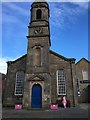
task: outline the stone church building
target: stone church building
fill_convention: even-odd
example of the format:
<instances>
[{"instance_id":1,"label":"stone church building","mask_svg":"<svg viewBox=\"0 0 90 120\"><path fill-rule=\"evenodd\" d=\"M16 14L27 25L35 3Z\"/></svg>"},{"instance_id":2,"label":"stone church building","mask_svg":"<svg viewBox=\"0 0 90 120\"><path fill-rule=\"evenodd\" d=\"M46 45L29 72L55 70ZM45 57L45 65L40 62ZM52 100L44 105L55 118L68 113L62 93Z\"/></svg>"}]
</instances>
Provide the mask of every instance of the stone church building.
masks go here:
<instances>
[{"instance_id":1,"label":"stone church building","mask_svg":"<svg viewBox=\"0 0 90 120\"><path fill-rule=\"evenodd\" d=\"M50 36L50 32L49 19L50 15L49 6L47 2L33 2L31 6L31 17L30 22L28 28L28 33L27 40L28 38L27 54L21 57L14 61L9 61L7 62L8 66L7 73L7 80L5 93L4 100L4 106L15 106L15 104L19 103L23 105L23 108L49 108L50 104L56 104L57 100L64 96L70 101L71 106L73 106L77 105L77 95L76 82L75 63L75 59L73 58L67 58L51 50L50 49L51 43Z\"/></svg>"}]
</instances>

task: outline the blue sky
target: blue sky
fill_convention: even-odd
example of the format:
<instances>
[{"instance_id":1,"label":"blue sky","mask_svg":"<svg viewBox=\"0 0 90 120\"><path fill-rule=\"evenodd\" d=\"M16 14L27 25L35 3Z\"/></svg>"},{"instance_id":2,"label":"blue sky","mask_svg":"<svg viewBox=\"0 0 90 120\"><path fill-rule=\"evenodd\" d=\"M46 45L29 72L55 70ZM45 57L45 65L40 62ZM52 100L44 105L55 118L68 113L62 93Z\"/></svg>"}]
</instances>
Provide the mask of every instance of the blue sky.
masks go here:
<instances>
[{"instance_id":1,"label":"blue sky","mask_svg":"<svg viewBox=\"0 0 90 120\"><path fill-rule=\"evenodd\" d=\"M50 49L68 58L76 58L76 62L82 58L82 57L86 57L84 58L88 59L88 3L86 2L51 2L49 3L50 11L50 23L51 45ZM3 2L2 5L2 12L1 10L2 16L2 20L0 23L2 22L2 40L1 39L0 41L2 41L2 57L0 59L0 63L2 63L2 66L0 66L0 72L6 73L6 61L10 60L14 60L27 53L27 40L26 36L28 35L28 27L30 20L30 7L31 3L29 2Z\"/></svg>"}]
</instances>

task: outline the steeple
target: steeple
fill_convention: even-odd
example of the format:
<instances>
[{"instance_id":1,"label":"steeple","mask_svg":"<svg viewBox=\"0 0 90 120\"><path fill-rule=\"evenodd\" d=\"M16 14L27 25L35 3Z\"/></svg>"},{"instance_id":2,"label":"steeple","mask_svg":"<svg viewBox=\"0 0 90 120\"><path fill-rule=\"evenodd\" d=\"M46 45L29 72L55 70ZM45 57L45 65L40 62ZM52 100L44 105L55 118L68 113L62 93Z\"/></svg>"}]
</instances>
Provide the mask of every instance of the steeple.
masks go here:
<instances>
[{"instance_id":1,"label":"steeple","mask_svg":"<svg viewBox=\"0 0 90 120\"><path fill-rule=\"evenodd\" d=\"M43 72L49 71L49 65L48 67L49 62L49 58L50 46L51 45L50 40L50 36L49 19L49 7L48 3L44 1L45 2L38 2L34 1L36 2L32 3L31 8L31 17L30 22L28 28L28 37L27 35L28 41L27 62L27 73L35 73L42 72L42 68L43 70Z\"/></svg>"},{"instance_id":2,"label":"steeple","mask_svg":"<svg viewBox=\"0 0 90 120\"><path fill-rule=\"evenodd\" d=\"M42 36L40 37L44 36L42 37L48 36L49 38L49 44L51 45L50 39L50 35L49 20L49 7L48 3L44 0L39 0L41 1L37 0L36 1L32 3L31 8L31 17L30 22L28 28L29 28L28 33L28 38L33 36L34 37L40 36L38 37Z\"/></svg>"},{"instance_id":3,"label":"steeple","mask_svg":"<svg viewBox=\"0 0 90 120\"><path fill-rule=\"evenodd\" d=\"M31 8L31 19L30 23L37 21L40 21L49 22L49 7L48 3L44 0L36 0L36 1L32 3Z\"/></svg>"}]
</instances>

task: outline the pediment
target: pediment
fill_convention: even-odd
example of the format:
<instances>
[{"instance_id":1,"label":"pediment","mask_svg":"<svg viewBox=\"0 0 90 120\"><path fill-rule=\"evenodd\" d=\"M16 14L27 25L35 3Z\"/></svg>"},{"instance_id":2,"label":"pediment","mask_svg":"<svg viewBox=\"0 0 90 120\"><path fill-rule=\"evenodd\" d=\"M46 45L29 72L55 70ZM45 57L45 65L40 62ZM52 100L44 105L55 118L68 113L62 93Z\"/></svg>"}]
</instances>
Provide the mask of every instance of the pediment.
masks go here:
<instances>
[{"instance_id":1,"label":"pediment","mask_svg":"<svg viewBox=\"0 0 90 120\"><path fill-rule=\"evenodd\" d=\"M42 80L38 77L35 77L31 80Z\"/></svg>"},{"instance_id":2,"label":"pediment","mask_svg":"<svg viewBox=\"0 0 90 120\"><path fill-rule=\"evenodd\" d=\"M28 79L31 81L43 81L44 79L42 76L38 75L34 75Z\"/></svg>"}]
</instances>

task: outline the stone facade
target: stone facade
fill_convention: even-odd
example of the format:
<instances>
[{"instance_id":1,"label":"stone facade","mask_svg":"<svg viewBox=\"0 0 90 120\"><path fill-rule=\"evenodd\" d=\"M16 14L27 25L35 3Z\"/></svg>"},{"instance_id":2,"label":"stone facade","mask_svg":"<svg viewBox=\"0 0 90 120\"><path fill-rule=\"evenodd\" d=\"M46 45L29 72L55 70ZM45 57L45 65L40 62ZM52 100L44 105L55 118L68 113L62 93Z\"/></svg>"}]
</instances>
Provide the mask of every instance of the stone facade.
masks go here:
<instances>
[{"instance_id":1,"label":"stone facade","mask_svg":"<svg viewBox=\"0 0 90 120\"><path fill-rule=\"evenodd\" d=\"M80 93L79 97L78 95L78 100L80 103L83 102L90 102L90 100L88 96L89 95L90 87L90 71L89 73L90 69L89 71L90 67L90 62L84 58L81 59L81 60L76 63L76 70L77 78L78 86L78 90Z\"/></svg>"},{"instance_id":2,"label":"stone facade","mask_svg":"<svg viewBox=\"0 0 90 120\"><path fill-rule=\"evenodd\" d=\"M28 41L28 45L27 54L16 60L7 62L8 64L7 81L4 103L5 106L14 106L18 101L22 103L24 108L29 107L27 108L32 108L32 99L33 89L34 85L38 85L41 86L42 90L41 93L42 93L41 97L42 102L41 104L41 108L48 108L51 103L53 103L55 104L58 98L63 97L63 95L61 95L61 96L57 94L57 71L61 69L64 69L65 73L66 87L66 97L69 101L70 99L71 106L73 106L77 105L77 94L75 66L75 59L73 58L67 58L56 53L50 50L50 44L51 46L50 37L49 18L49 8L48 3L44 2L34 2L31 6L31 20L28 27L28 35L27 37ZM21 96L16 96L15 94L16 74L19 71L24 71L25 77L24 82L23 95Z\"/></svg>"},{"instance_id":3,"label":"stone facade","mask_svg":"<svg viewBox=\"0 0 90 120\"><path fill-rule=\"evenodd\" d=\"M1 100L3 104L4 93L5 91L6 81L6 75L2 73L0 73L0 102Z\"/></svg>"},{"instance_id":4,"label":"stone facade","mask_svg":"<svg viewBox=\"0 0 90 120\"><path fill-rule=\"evenodd\" d=\"M14 106L17 99L18 99L14 94L15 90L16 76L17 71L24 71L25 73L26 63L26 55L24 55L24 56L12 62L12 61L7 62L8 66L7 71L7 76L6 85L4 99L4 105L7 104L7 106Z\"/></svg>"}]
</instances>

